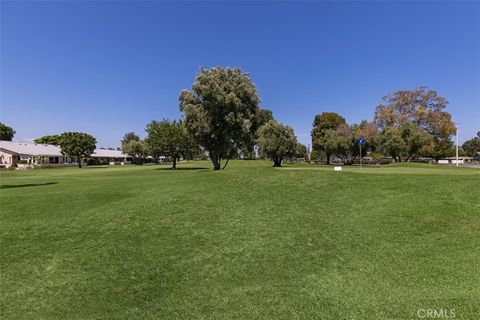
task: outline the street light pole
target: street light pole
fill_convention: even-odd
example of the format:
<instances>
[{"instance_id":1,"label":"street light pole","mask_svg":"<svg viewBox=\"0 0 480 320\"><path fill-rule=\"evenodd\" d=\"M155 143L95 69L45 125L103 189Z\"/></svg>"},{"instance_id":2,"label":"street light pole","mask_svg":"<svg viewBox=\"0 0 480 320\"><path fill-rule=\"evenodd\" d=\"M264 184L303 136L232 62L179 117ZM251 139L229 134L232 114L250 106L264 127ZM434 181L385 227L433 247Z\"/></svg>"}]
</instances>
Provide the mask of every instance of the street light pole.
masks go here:
<instances>
[{"instance_id":1,"label":"street light pole","mask_svg":"<svg viewBox=\"0 0 480 320\"><path fill-rule=\"evenodd\" d=\"M458 136L458 122L456 125L456 164L457 168L459 164L459 153Z\"/></svg>"}]
</instances>

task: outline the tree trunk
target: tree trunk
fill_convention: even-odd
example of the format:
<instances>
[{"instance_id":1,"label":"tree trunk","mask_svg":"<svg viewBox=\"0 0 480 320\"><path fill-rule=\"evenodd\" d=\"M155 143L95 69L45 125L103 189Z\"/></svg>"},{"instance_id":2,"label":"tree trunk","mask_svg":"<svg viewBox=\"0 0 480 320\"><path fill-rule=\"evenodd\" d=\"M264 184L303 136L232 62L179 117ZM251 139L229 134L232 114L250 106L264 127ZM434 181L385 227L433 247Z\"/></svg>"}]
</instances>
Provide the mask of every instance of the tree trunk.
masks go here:
<instances>
[{"instance_id":1,"label":"tree trunk","mask_svg":"<svg viewBox=\"0 0 480 320\"><path fill-rule=\"evenodd\" d=\"M230 159L226 159L226 161L222 169L222 170L225 169L228 164L229 160Z\"/></svg>"},{"instance_id":2,"label":"tree trunk","mask_svg":"<svg viewBox=\"0 0 480 320\"><path fill-rule=\"evenodd\" d=\"M273 158L274 164L273 166L276 167L281 167L282 158L273 157L275 158Z\"/></svg>"},{"instance_id":3,"label":"tree trunk","mask_svg":"<svg viewBox=\"0 0 480 320\"><path fill-rule=\"evenodd\" d=\"M175 157L173 157L173 161L172 168L174 170L176 170L176 166L177 158Z\"/></svg>"},{"instance_id":4,"label":"tree trunk","mask_svg":"<svg viewBox=\"0 0 480 320\"><path fill-rule=\"evenodd\" d=\"M330 163L330 159L331 155L328 153L326 153L326 164L329 165Z\"/></svg>"},{"instance_id":5,"label":"tree trunk","mask_svg":"<svg viewBox=\"0 0 480 320\"><path fill-rule=\"evenodd\" d=\"M81 160L80 156L77 156L78 166L80 168L82 168L81 161Z\"/></svg>"},{"instance_id":6,"label":"tree trunk","mask_svg":"<svg viewBox=\"0 0 480 320\"><path fill-rule=\"evenodd\" d=\"M210 156L214 167L214 170L219 170L221 169L220 164L221 166L221 158L220 158L216 156L211 156L213 155Z\"/></svg>"}]
</instances>

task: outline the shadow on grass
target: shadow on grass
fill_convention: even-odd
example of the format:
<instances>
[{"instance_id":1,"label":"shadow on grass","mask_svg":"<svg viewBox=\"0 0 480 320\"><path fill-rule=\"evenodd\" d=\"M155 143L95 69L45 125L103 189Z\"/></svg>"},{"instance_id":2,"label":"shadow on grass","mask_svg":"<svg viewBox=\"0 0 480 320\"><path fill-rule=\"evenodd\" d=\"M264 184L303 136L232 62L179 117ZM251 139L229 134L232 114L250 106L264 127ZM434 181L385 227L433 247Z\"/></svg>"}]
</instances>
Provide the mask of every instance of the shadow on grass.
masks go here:
<instances>
[{"instance_id":1,"label":"shadow on grass","mask_svg":"<svg viewBox=\"0 0 480 320\"><path fill-rule=\"evenodd\" d=\"M0 185L0 189L18 188L27 187L45 186L48 185L58 184L58 182L47 182L47 183L29 184L8 185Z\"/></svg>"},{"instance_id":2,"label":"shadow on grass","mask_svg":"<svg viewBox=\"0 0 480 320\"><path fill-rule=\"evenodd\" d=\"M161 170L178 171L203 171L210 170L210 168L204 167L177 167L176 170L175 170L170 167L160 167L162 168L157 168L157 170Z\"/></svg>"}]
</instances>

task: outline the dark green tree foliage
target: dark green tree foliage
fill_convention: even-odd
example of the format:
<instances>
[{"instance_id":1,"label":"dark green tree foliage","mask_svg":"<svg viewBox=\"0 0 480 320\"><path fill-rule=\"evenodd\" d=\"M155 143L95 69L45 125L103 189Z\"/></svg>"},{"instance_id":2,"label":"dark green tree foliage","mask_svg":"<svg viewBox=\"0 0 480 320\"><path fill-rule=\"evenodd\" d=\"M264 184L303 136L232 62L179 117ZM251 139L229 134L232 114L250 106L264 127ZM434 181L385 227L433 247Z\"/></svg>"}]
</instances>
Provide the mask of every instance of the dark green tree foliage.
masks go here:
<instances>
[{"instance_id":1,"label":"dark green tree foliage","mask_svg":"<svg viewBox=\"0 0 480 320\"><path fill-rule=\"evenodd\" d=\"M248 74L237 68L225 68L215 67L210 69L202 68L190 90L183 90L179 98L179 106L184 116L185 126L189 134L193 137L194 141L207 150L215 170L220 170L222 159L229 159L248 144L252 135L254 118L259 111L259 98L255 87Z\"/></svg>"},{"instance_id":2,"label":"dark green tree foliage","mask_svg":"<svg viewBox=\"0 0 480 320\"><path fill-rule=\"evenodd\" d=\"M140 141L140 137L134 132L127 132L123 137L121 141L121 145L123 145L133 140L134 141Z\"/></svg>"},{"instance_id":3,"label":"dark green tree foliage","mask_svg":"<svg viewBox=\"0 0 480 320\"><path fill-rule=\"evenodd\" d=\"M335 154L347 165L352 165L357 158L360 154L360 150L358 142L358 137L357 133L358 129L358 125L349 125L345 124L339 126L335 131L331 130L327 132L328 138L327 143L329 147L335 149Z\"/></svg>"},{"instance_id":4,"label":"dark green tree foliage","mask_svg":"<svg viewBox=\"0 0 480 320\"><path fill-rule=\"evenodd\" d=\"M401 136L405 144L405 152L404 156L406 157L405 161L409 161L412 157L418 154L423 147L429 145L432 141L432 136L423 129L417 125L411 122L404 122L400 127Z\"/></svg>"},{"instance_id":5,"label":"dark green tree foliage","mask_svg":"<svg viewBox=\"0 0 480 320\"><path fill-rule=\"evenodd\" d=\"M47 135L45 136L44 136L33 141L36 142L34 143L41 144L60 145L60 135Z\"/></svg>"},{"instance_id":6,"label":"dark green tree foliage","mask_svg":"<svg viewBox=\"0 0 480 320\"><path fill-rule=\"evenodd\" d=\"M172 121L165 119L161 121L151 121L147 126L146 130L148 135L145 141L147 143L149 151L156 156L161 156L161 155L170 157L173 161L172 169L176 169L176 163L178 158L193 154L194 152L194 145L182 122L174 120Z\"/></svg>"},{"instance_id":7,"label":"dark green tree foliage","mask_svg":"<svg viewBox=\"0 0 480 320\"><path fill-rule=\"evenodd\" d=\"M308 156L308 151L307 146L301 143L297 143L295 154L295 157L298 158L307 158Z\"/></svg>"},{"instance_id":8,"label":"dark green tree foliage","mask_svg":"<svg viewBox=\"0 0 480 320\"><path fill-rule=\"evenodd\" d=\"M0 140L8 141L12 141L13 138L15 134L15 130L12 128L0 122Z\"/></svg>"},{"instance_id":9,"label":"dark green tree foliage","mask_svg":"<svg viewBox=\"0 0 480 320\"><path fill-rule=\"evenodd\" d=\"M334 112L325 112L319 115L316 115L313 124L313 128L311 133L312 143L312 149L318 151L318 152L323 151L326 155L328 165L333 151L331 147L331 140L329 143L329 136L331 136L331 132L327 133L328 130L336 130L340 126L346 124L345 118Z\"/></svg>"},{"instance_id":10,"label":"dark green tree foliage","mask_svg":"<svg viewBox=\"0 0 480 320\"><path fill-rule=\"evenodd\" d=\"M476 156L479 152L480 154L480 130L475 137L471 139L466 141L462 146L462 148L467 156L472 156L470 157Z\"/></svg>"},{"instance_id":11,"label":"dark green tree foliage","mask_svg":"<svg viewBox=\"0 0 480 320\"><path fill-rule=\"evenodd\" d=\"M407 148L405 142L402 137L402 133L399 127L393 126L387 126L382 131L379 136L379 143L383 152L389 155L396 161L401 161L401 155L405 153Z\"/></svg>"},{"instance_id":12,"label":"dark green tree foliage","mask_svg":"<svg viewBox=\"0 0 480 320\"><path fill-rule=\"evenodd\" d=\"M92 136L86 133L78 132L65 132L60 135L59 143L61 150L62 154L69 156L76 157L78 162L79 168L81 168L81 160L86 157L90 156L94 152L96 145L96 139Z\"/></svg>"},{"instance_id":13,"label":"dark green tree foliage","mask_svg":"<svg viewBox=\"0 0 480 320\"><path fill-rule=\"evenodd\" d=\"M297 148L298 143L293 130L291 127L280 124L273 120L270 121L258 129L258 137L257 142L261 156L266 156L272 159L275 167L280 167L284 158L294 156Z\"/></svg>"},{"instance_id":14,"label":"dark green tree foliage","mask_svg":"<svg viewBox=\"0 0 480 320\"><path fill-rule=\"evenodd\" d=\"M254 115L251 128L250 133L246 138L245 147L242 148L241 153L243 158L254 159L255 157L255 153L254 149L256 141L258 138L258 129L269 121L274 119L273 115L271 110L260 108L258 112Z\"/></svg>"}]
</instances>

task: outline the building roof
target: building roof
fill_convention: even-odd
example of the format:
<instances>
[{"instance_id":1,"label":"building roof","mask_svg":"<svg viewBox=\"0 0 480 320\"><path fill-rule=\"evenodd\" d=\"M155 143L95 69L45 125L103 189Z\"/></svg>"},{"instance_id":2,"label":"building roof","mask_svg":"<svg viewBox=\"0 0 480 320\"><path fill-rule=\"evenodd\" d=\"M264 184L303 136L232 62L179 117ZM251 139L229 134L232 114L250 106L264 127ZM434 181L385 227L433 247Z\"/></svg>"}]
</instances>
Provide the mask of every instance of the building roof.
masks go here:
<instances>
[{"instance_id":1,"label":"building roof","mask_svg":"<svg viewBox=\"0 0 480 320\"><path fill-rule=\"evenodd\" d=\"M54 145L31 143L24 142L6 141L1 140L0 143L0 148L11 152L24 155L41 156L63 156L60 147ZM99 149L95 149L95 150L91 157L106 157L119 158L128 157L128 155L121 152L117 150Z\"/></svg>"},{"instance_id":2,"label":"building roof","mask_svg":"<svg viewBox=\"0 0 480 320\"><path fill-rule=\"evenodd\" d=\"M0 141L0 148L7 150L11 152L24 155L55 156L62 156L61 152L59 147L54 145L42 144L30 143L10 141Z\"/></svg>"},{"instance_id":3,"label":"building roof","mask_svg":"<svg viewBox=\"0 0 480 320\"><path fill-rule=\"evenodd\" d=\"M90 156L93 157L110 157L119 158L128 157L128 155L123 153L123 152L118 150L100 149L95 149L94 153Z\"/></svg>"}]
</instances>

